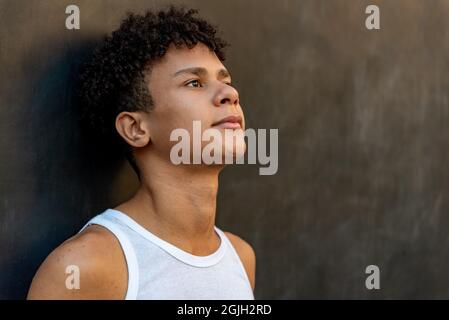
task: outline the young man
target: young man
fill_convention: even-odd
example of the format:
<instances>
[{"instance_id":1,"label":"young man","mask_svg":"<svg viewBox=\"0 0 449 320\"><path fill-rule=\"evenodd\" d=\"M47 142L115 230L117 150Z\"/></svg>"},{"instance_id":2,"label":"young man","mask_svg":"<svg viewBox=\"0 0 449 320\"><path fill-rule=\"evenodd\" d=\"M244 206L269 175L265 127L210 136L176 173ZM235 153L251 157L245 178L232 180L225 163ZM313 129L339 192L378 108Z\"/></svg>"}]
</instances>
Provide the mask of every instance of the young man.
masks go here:
<instances>
[{"instance_id":1,"label":"young man","mask_svg":"<svg viewBox=\"0 0 449 320\"><path fill-rule=\"evenodd\" d=\"M169 138L174 129L186 129L192 136L193 121L200 121L202 131L212 128L221 132L238 128L244 129L244 120L237 90L232 87L230 75L223 65L226 43L216 36L216 29L205 21L195 16L197 11L171 8L164 11L142 15L130 14L122 23L119 29L109 36L95 53L83 76L83 93L86 118L105 143L115 138L139 177L140 187L131 199L96 216L75 236L67 240L52 252L43 263L34 278L28 295L28 299L254 299L253 292L255 284L255 254L250 245L236 235L222 231L215 226L216 202L218 179L223 164L187 164L175 165L170 159L170 151L176 143ZM230 150L236 156L238 144L244 144L244 139L236 139L237 147L227 145L228 141L223 138L223 150ZM68 270L74 270L70 277L78 277L79 282L69 278Z\"/></svg>"}]
</instances>

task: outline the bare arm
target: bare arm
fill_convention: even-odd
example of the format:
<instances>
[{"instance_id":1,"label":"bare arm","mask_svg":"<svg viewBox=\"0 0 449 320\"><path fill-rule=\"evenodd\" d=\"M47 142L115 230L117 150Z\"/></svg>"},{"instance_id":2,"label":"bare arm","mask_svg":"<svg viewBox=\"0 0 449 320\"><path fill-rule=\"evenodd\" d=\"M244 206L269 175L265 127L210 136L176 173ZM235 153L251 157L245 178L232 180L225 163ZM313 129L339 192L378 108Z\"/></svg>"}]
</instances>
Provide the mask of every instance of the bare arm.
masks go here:
<instances>
[{"instance_id":1,"label":"bare arm","mask_svg":"<svg viewBox=\"0 0 449 320\"><path fill-rule=\"evenodd\" d=\"M127 285L127 271L125 259L118 241L113 234L99 226L90 226L80 234L66 241L52 252L41 265L32 282L27 299L123 299L126 293Z\"/></svg>"},{"instance_id":2,"label":"bare arm","mask_svg":"<svg viewBox=\"0 0 449 320\"><path fill-rule=\"evenodd\" d=\"M252 247L244 240L236 235L229 232L225 232L231 242L236 250L244 266L253 290L254 292L255 286L256 259L255 253Z\"/></svg>"}]
</instances>

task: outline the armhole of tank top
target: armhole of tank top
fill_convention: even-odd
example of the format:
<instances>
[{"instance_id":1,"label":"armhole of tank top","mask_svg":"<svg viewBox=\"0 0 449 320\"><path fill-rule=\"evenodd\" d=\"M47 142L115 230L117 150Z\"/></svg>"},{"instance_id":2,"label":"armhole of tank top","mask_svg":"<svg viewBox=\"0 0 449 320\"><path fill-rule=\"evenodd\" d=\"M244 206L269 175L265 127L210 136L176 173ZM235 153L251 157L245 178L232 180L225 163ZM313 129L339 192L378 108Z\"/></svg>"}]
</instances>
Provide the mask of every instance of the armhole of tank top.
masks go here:
<instances>
[{"instance_id":1,"label":"armhole of tank top","mask_svg":"<svg viewBox=\"0 0 449 320\"><path fill-rule=\"evenodd\" d=\"M94 225L93 224L102 226L109 230L118 240L120 244L122 250L124 254L128 272L128 283L126 295L124 300L136 300L138 291L139 277L139 271L138 267L137 258L133 247L127 236L120 229L115 223L101 216L97 216L90 220L80 231L80 232L90 225Z\"/></svg>"},{"instance_id":2,"label":"armhole of tank top","mask_svg":"<svg viewBox=\"0 0 449 320\"><path fill-rule=\"evenodd\" d=\"M253 290L252 289L251 283L249 279L248 275L242 261L241 261L240 257L237 252L232 243L225 233L221 230L217 228L222 234L225 239L225 240L233 253L234 257L237 259L237 263L239 264L241 272L242 272L245 279L252 293Z\"/></svg>"}]
</instances>

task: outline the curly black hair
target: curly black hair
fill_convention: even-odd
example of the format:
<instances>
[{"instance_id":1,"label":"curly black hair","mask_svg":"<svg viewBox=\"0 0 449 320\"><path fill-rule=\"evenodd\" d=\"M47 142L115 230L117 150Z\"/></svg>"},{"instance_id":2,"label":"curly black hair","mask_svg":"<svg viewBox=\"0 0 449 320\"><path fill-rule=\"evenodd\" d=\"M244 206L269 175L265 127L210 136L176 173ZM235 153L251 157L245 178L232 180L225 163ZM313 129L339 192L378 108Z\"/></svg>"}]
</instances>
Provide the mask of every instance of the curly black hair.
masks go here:
<instances>
[{"instance_id":1,"label":"curly black hair","mask_svg":"<svg viewBox=\"0 0 449 320\"><path fill-rule=\"evenodd\" d=\"M94 50L91 58L84 68L80 75L81 120L86 129L95 134L97 139L117 148L120 154L127 158L140 180L140 172L135 160L132 148L118 133L115 127L115 119L120 112L125 111L133 112L138 111L150 112L154 105L145 80L145 74L151 71L151 65L166 54L168 48L172 43L177 47L185 46L192 48L199 43L205 44L221 61L225 61L224 48L229 45L217 35L217 29L206 21L196 16L199 10L171 6L166 9L156 12L146 11L143 15L128 13L121 23L120 27L110 35L104 37L100 45Z\"/></svg>"}]
</instances>

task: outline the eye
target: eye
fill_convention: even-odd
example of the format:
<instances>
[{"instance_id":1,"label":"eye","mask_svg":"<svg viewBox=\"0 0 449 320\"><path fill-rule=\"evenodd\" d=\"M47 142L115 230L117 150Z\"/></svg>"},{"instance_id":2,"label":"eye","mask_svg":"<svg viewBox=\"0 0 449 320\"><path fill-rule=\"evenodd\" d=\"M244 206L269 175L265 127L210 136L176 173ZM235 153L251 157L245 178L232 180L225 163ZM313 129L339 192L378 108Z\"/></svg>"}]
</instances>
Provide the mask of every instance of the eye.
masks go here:
<instances>
[{"instance_id":1,"label":"eye","mask_svg":"<svg viewBox=\"0 0 449 320\"><path fill-rule=\"evenodd\" d=\"M201 87L201 84L199 80L194 80L190 81L186 84L187 86L196 87Z\"/></svg>"}]
</instances>

